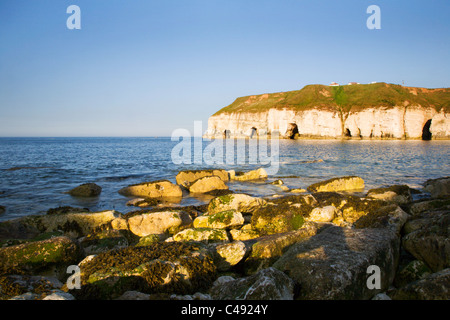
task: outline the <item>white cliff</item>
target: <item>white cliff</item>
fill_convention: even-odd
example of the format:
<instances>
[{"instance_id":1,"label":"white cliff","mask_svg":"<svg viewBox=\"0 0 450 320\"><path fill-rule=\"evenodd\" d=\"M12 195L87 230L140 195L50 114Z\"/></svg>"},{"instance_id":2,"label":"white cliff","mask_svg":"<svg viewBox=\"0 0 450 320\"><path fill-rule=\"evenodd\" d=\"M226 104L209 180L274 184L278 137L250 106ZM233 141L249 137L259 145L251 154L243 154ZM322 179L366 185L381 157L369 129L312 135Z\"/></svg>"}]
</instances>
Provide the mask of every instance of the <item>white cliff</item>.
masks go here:
<instances>
[{"instance_id":1,"label":"white cliff","mask_svg":"<svg viewBox=\"0 0 450 320\"><path fill-rule=\"evenodd\" d=\"M450 113L443 111L449 108L442 108L438 111L433 106L423 107L419 105L410 105L407 100L403 105L390 107L366 107L344 113L339 112L337 108L317 107L308 108L304 110L297 110L290 108L273 107L259 112L246 112L244 107L242 111L230 112L220 112L210 117L208 123L208 129L204 137L211 138L234 138L257 137L261 138L270 137L278 133L280 137L286 138L293 137L296 132L300 138L339 138L346 137L383 139L387 138L398 139L420 139L424 138L439 139L450 139ZM251 96L252 101L258 100ZM249 104L250 97L245 103Z\"/></svg>"}]
</instances>

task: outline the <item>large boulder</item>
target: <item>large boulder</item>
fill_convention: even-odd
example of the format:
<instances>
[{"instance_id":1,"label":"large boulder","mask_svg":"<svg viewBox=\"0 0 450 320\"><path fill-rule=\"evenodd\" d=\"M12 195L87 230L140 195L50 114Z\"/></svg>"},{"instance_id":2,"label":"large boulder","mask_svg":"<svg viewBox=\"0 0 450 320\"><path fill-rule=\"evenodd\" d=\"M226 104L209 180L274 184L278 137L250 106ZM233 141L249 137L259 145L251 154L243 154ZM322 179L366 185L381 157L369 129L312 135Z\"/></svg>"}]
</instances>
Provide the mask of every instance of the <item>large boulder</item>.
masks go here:
<instances>
[{"instance_id":1,"label":"large boulder","mask_svg":"<svg viewBox=\"0 0 450 320\"><path fill-rule=\"evenodd\" d=\"M242 181L257 180L261 179L265 179L269 176L264 168L258 168L260 169L253 170L243 173L236 173L232 176L233 180Z\"/></svg>"},{"instance_id":2,"label":"large boulder","mask_svg":"<svg viewBox=\"0 0 450 320\"><path fill-rule=\"evenodd\" d=\"M405 234L402 240L403 247L417 259L424 262L435 272L450 267L450 242L448 242L450 226L450 213L445 209L444 211L434 211L424 213L407 222L404 227Z\"/></svg>"},{"instance_id":3,"label":"large boulder","mask_svg":"<svg viewBox=\"0 0 450 320\"><path fill-rule=\"evenodd\" d=\"M73 189L69 191L69 194L76 197L95 197L100 195L102 190L102 188L96 184L94 183L86 183L74 188Z\"/></svg>"},{"instance_id":4,"label":"large boulder","mask_svg":"<svg viewBox=\"0 0 450 320\"><path fill-rule=\"evenodd\" d=\"M101 212L88 212L66 213L46 215L33 215L2 222L0 222L0 239L32 239L44 233L62 231L65 235L76 238L87 235L94 232L100 228L111 225L112 221L121 217L121 214L115 211L103 211Z\"/></svg>"},{"instance_id":5,"label":"large boulder","mask_svg":"<svg viewBox=\"0 0 450 320\"><path fill-rule=\"evenodd\" d=\"M228 190L228 186L224 183L222 179L216 176L208 176L199 179L193 182L189 187L189 192L192 193L206 193L211 192L215 190Z\"/></svg>"},{"instance_id":6,"label":"large boulder","mask_svg":"<svg viewBox=\"0 0 450 320\"><path fill-rule=\"evenodd\" d=\"M229 210L235 210L244 213L251 214L257 209L263 206L267 203L264 199L250 196L245 194L230 194L217 197L213 199L209 202L208 209L208 214L218 213L219 212Z\"/></svg>"},{"instance_id":7,"label":"large boulder","mask_svg":"<svg viewBox=\"0 0 450 320\"><path fill-rule=\"evenodd\" d=\"M189 170L181 171L177 174L176 179L176 183L188 189L193 182L201 178L205 177L216 176L220 178L221 180L225 182L229 180L229 175L227 171L219 169L215 169L211 170Z\"/></svg>"},{"instance_id":8,"label":"large boulder","mask_svg":"<svg viewBox=\"0 0 450 320\"><path fill-rule=\"evenodd\" d=\"M74 241L66 237L55 237L46 240L31 242L0 248L0 274L27 274L34 275L43 272L47 272L52 270L56 271L57 276L65 273L67 266L78 263L82 256L82 252L78 244Z\"/></svg>"},{"instance_id":9,"label":"large boulder","mask_svg":"<svg viewBox=\"0 0 450 320\"><path fill-rule=\"evenodd\" d=\"M137 247L130 247L118 250L114 250L102 253L92 258L81 266L81 288L68 291L78 299L93 299L97 300L118 298L127 291L133 290L148 294L157 293L191 294L209 288L216 277L216 269L210 253L206 250L194 244L159 242L149 246Z\"/></svg>"},{"instance_id":10,"label":"large boulder","mask_svg":"<svg viewBox=\"0 0 450 320\"><path fill-rule=\"evenodd\" d=\"M395 291L392 296L393 300L450 300L450 269L448 268L440 271L436 273L430 274L419 280L412 282L401 288Z\"/></svg>"},{"instance_id":11,"label":"large boulder","mask_svg":"<svg viewBox=\"0 0 450 320\"><path fill-rule=\"evenodd\" d=\"M286 253L274 263L273 267L282 271L299 284L300 290L297 299L315 300L356 299L370 299L378 293L386 291L393 280L398 261L400 240L394 232L384 229L359 229L343 228L335 226L329 226L321 232L305 241L300 242L291 246ZM368 288L369 266L376 266L380 268L380 289Z\"/></svg>"},{"instance_id":12,"label":"large boulder","mask_svg":"<svg viewBox=\"0 0 450 320\"><path fill-rule=\"evenodd\" d=\"M363 190L365 186L362 178L355 176L349 176L343 177L334 178L321 182L311 185L306 189L311 192L327 192L344 191L359 190Z\"/></svg>"},{"instance_id":13,"label":"large boulder","mask_svg":"<svg viewBox=\"0 0 450 320\"><path fill-rule=\"evenodd\" d=\"M215 300L293 300L294 292L294 284L291 279L281 272L273 268L267 268L251 276L235 280L229 277L223 280L220 278L216 281L210 291L211 297Z\"/></svg>"},{"instance_id":14,"label":"large boulder","mask_svg":"<svg viewBox=\"0 0 450 320\"><path fill-rule=\"evenodd\" d=\"M252 241L245 241L251 246L251 250L250 254L244 263L245 273L248 274L252 274L261 270L269 267L288 250L290 246L301 241L307 240L318 232L321 226L315 223L308 222L303 225L301 229L283 233L279 233L266 236L260 237Z\"/></svg>"},{"instance_id":15,"label":"large boulder","mask_svg":"<svg viewBox=\"0 0 450 320\"><path fill-rule=\"evenodd\" d=\"M226 210L228 211L219 212L214 214L208 215L199 216L194 220L193 225L196 228L213 228L217 229L234 228L244 225L244 218L241 213L234 210Z\"/></svg>"},{"instance_id":16,"label":"large boulder","mask_svg":"<svg viewBox=\"0 0 450 320\"><path fill-rule=\"evenodd\" d=\"M128 218L128 227L131 232L140 237L144 237L153 234L166 234L164 233L174 234L180 231L184 228L188 228L192 223L192 219L188 213L181 211L164 211L162 212L151 212L135 215Z\"/></svg>"},{"instance_id":17,"label":"large boulder","mask_svg":"<svg viewBox=\"0 0 450 320\"><path fill-rule=\"evenodd\" d=\"M367 196L371 198L382 200L395 203L399 205L403 205L408 203L412 201L412 197L411 195L410 188L406 185L393 185L395 186L385 187L381 188L371 189L367 192Z\"/></svg>"},{"instance_id":18,"label":"large boulder","mask_svg":"<svg viewBox=\"0 0 450 320\"><path fill-rule=\"evenodd\" d=\"M430 192L432 198L437 198L446 197L450 196L450 177L442 177L444 178L433 179L427 180L424 184L424 189L429 192Z\"/></svg>"},{"instance_id":19,"label":"large boulder","mask_svg":"<svg viewBox=\"0 0 450 320\"><path fill-rule=\"evenodd\" d=\"M182 191L180 187L166 180L158 180L160 181L146 182L142 183L128 186L119 190L119 193L125 196L135 197L154 198L182 198Z\"/></svg>"}]
</instances>

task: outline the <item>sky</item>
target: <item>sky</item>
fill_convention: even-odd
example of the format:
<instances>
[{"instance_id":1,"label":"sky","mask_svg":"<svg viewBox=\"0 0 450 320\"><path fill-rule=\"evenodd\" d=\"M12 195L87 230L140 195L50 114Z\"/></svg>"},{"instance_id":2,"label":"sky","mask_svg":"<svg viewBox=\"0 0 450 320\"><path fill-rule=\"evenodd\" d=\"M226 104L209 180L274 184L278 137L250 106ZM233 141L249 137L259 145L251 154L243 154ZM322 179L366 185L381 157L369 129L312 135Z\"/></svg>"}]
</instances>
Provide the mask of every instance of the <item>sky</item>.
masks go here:
<instances>
[{"instance_id":1,"label":"sky","mask_svg":"<svg viewBox=\"0 0 450 320\"><path fill-rule=\"evenodd\" d=\"M375 81L431 88L450 87L450 1L446 0L357 0L160 0L0 0L0 137L171 136L175 129L186 129L194 133L194 121L202 121L204 132L207 128L208 117L241 96L295 90L299 90L306 85L355 82L368 83ZM73 14L65 12L71 4L80 7L81 29L68 29L67 22ZM371 4L380 7L380 29L369 29L366 23L371 14L366 11Z\"/></svg>"}]
</instances>

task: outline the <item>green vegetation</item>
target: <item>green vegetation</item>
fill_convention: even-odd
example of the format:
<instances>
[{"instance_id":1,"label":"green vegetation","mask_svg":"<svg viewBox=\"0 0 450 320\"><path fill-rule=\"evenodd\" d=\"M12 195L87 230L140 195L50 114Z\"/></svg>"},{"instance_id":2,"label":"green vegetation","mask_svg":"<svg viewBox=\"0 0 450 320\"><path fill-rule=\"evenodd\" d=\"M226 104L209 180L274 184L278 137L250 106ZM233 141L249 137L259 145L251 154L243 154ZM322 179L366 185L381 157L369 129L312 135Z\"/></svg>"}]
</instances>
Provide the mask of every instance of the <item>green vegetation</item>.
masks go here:
<instances>
[{"instance_id":1,"label":"green vegetation","mask_svg":"<svg viewBox=\"0 0 450 320\"><path fill-rule=\"evenodd\" d=\"M273 108L277 109L308 110L316 107L340 111L342 112L357 111L365 108L374 107L389 107L409 105L419 105L423 107L432 107L439 111L443 108L445 112L450 112L450 88L432 89L404 87L399 85L383 83L339 86L335 87L324 85L307 85L302 90L242 97L238 98L230 105L218 111L214 115L225 113L240 112L260 112Z\"/></svg>"}]
</instances>

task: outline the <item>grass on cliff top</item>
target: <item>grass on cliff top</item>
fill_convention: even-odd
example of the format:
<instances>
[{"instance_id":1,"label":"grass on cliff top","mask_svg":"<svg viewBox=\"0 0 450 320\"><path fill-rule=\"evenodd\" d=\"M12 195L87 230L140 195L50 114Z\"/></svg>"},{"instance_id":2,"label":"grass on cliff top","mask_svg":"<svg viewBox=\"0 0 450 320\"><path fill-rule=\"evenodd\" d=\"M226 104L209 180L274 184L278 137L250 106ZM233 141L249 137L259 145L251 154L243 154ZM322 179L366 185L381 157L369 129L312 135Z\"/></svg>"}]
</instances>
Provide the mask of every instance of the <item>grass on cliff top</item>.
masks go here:
<instances>
[{"instance_id":1,"label":"grass on cliff top","mask_svg":"<svg viewBox=\"0 0 450 320\"><path fill-rule=\"evenodd\" d=\"M237 98L232 104L218 111L214 115L223 113L244 112L259 112L274 108L275 109L308 110L316 107L333 110L352 111L359 111L365 108L374 107L389 107L409 105L414 106L431 107L439 111L443 108L445 112L450 112L450 88L432 89L405 87L399 85L383 83L338 86L316 85L307 85L301 90L249 96Z\"/></svg>"}]
</instances>

